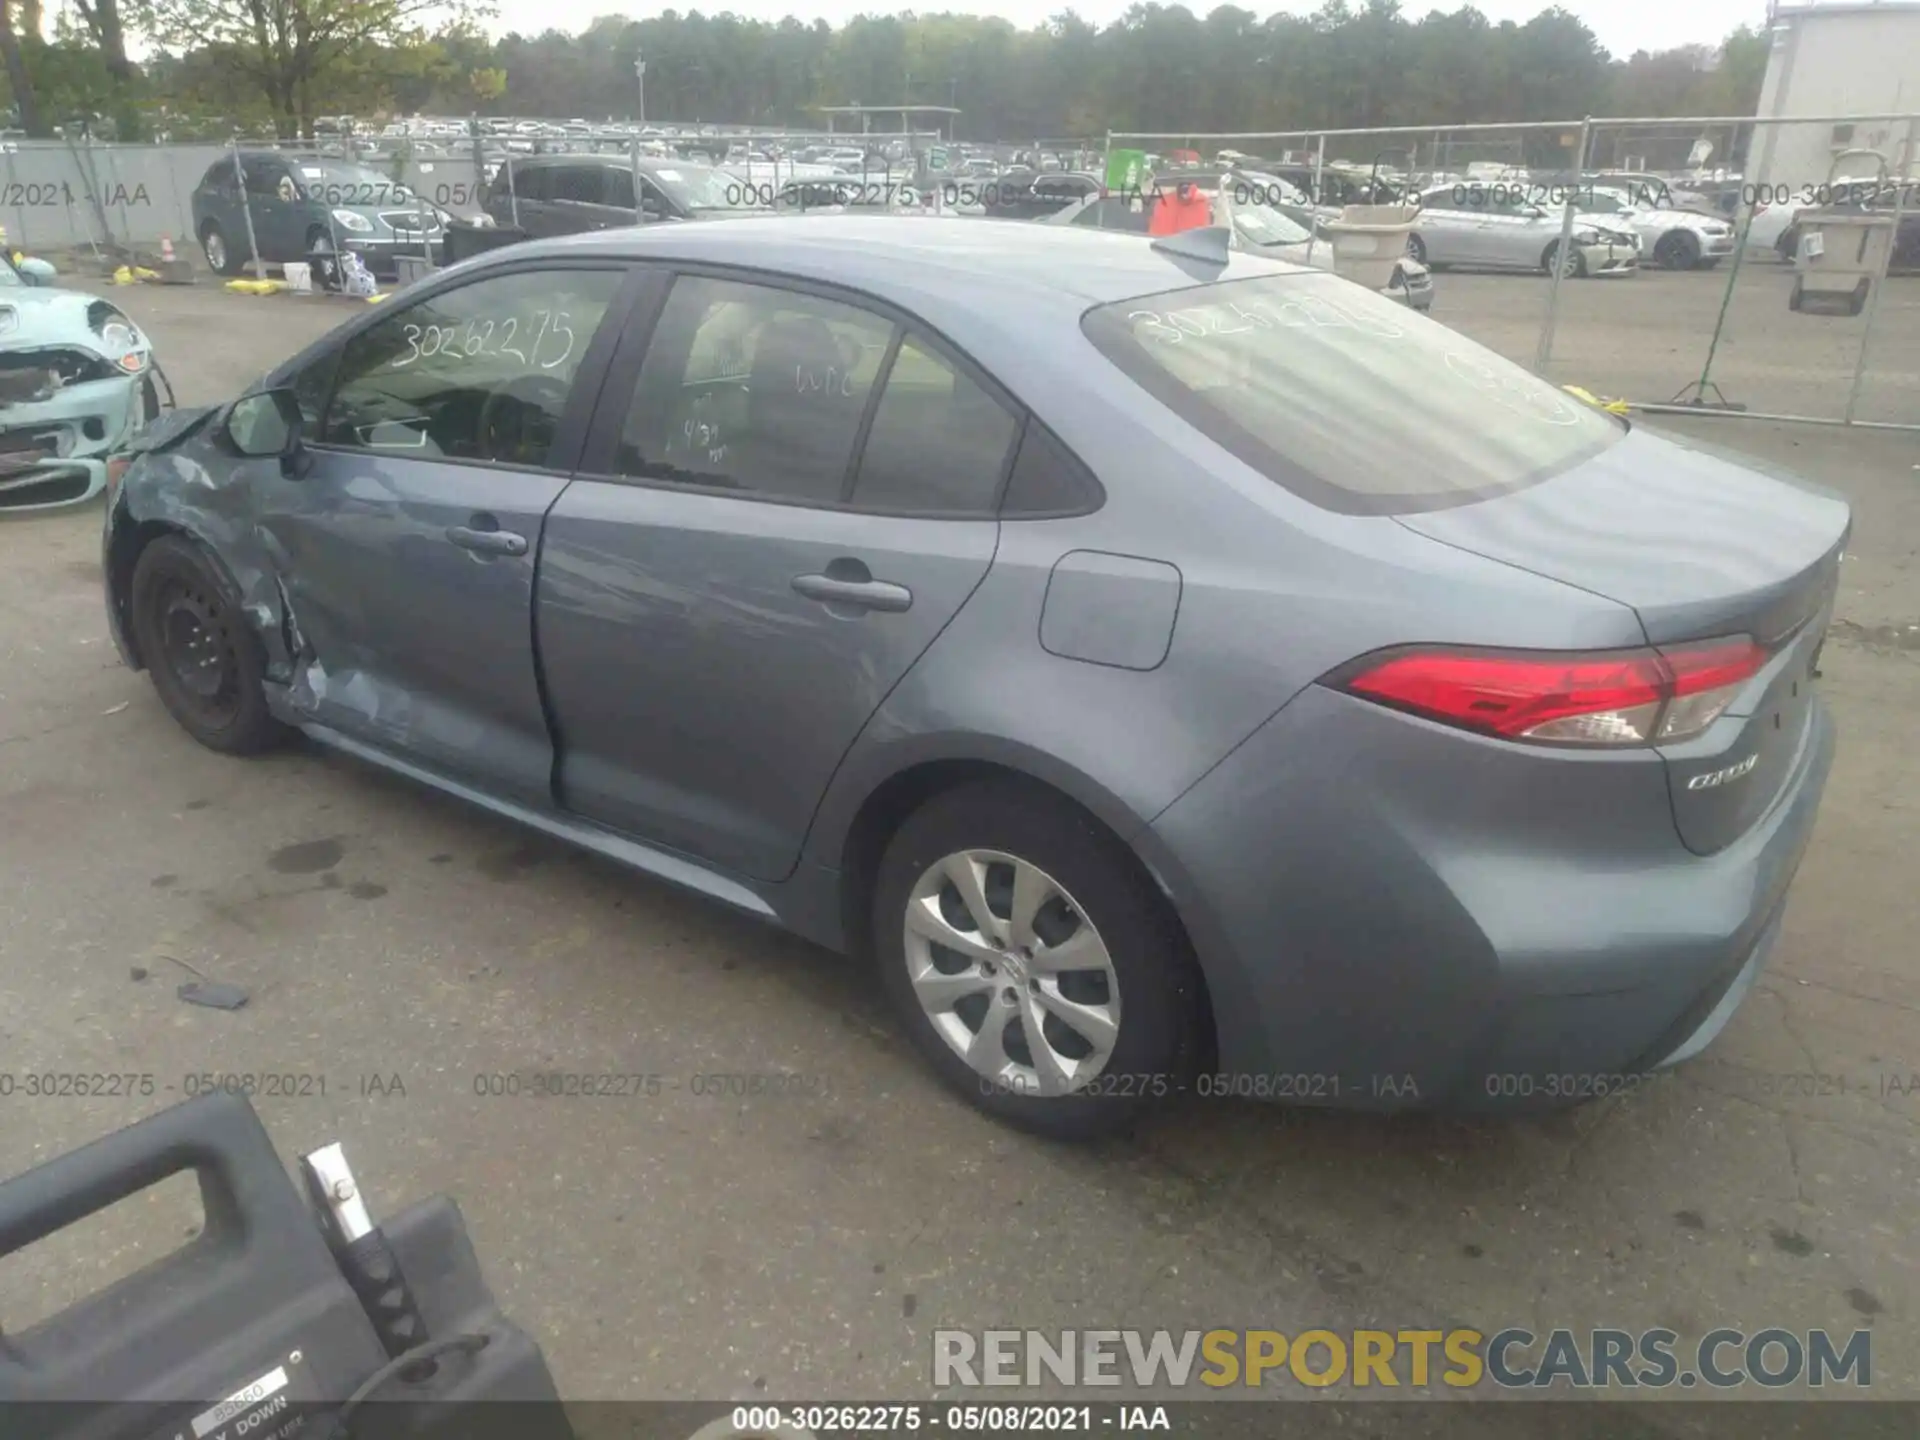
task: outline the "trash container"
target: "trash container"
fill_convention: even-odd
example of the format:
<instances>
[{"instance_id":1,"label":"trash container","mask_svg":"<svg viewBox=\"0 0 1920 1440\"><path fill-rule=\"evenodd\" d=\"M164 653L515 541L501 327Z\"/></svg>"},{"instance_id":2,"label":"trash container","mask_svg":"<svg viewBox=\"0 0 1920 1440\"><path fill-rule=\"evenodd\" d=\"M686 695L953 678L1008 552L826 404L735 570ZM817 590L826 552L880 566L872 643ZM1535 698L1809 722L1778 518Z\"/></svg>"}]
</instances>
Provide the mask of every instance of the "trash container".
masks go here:
<instances>
[{"instance_id":1,"label":"trash container","mask_svg":"<svg viewBox=\"0 0 1920 1440\"><path fill-rule=\"evenodd\" d=\"M1409 205L1345 205L1338 217L1322 222L1321 228L1333 245L1335 273L1373 290L1382 290L1390 283L1397 263L1406 254L1407 240L1414 227L1417 209Z\"/></svg>"},{"instance_id":2,"label":"trash container","mask_svg":"<svg viewBox=\"0 0 1920 1440\"><path fill-rule=\"evenodd\" d=\"M1794 222L1799 231L1795 280L1789 298L1789 310L1803 311L1812 300L1817 308L1833 302L1851 316L1863 311L1872 283L1886 273L1894 241L1895 215L1858 205L1832 204L1798 212ZM1855 149L1842 152L1831 164L1826 189L1829 197L1854 182L1876 195L1888 184L1886 158L1876 151ZM1877 173L1850 182L1836 178L1849 157L1870 157Z\"/></svg>"}]
</instances>

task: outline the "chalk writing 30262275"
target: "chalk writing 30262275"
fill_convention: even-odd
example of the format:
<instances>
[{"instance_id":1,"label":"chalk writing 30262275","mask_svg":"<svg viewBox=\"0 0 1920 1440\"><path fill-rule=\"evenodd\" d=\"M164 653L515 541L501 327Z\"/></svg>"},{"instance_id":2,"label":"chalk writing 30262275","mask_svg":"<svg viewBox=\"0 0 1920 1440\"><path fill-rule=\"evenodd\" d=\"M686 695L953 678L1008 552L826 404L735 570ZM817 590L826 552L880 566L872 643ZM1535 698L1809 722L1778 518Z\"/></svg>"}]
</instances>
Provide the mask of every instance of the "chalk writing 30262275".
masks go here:
<instances>
[{"instance_id":1,"label":"chalk writing 30262275","mask_svg":"<svg viewBox=\"0 0 1920 1440\"><path fill-rule=\"evenodd\" d=\"M568 362L578 341L567 311L539 310L531 311L523 325L521 317L475 318L450 325L408 323L402 331L409 350L391 361L388 369L406 368L419 360L436 356L474 360L504 356L543 370L554 370Z\"/></svg>"}]
</instances>

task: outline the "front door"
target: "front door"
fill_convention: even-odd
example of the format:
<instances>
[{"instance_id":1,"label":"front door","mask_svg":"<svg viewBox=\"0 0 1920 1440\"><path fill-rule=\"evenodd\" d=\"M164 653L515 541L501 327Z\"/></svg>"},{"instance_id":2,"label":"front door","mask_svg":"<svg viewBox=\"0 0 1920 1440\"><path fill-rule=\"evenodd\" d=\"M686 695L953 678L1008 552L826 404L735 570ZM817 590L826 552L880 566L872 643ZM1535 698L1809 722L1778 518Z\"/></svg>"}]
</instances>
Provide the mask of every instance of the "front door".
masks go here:
<instances>
[{"instance_id":1,"label":"front door","mask_svg":"<svg viewBox=\"0 0 1920 1440\"><path fill-rule=\"evenodd\" d=\"M822 294L686 275L676 280L641 362L636 334L610 374L581 471L549 515L536 606L542 660L560 744L559 799L579 814L747 877L776 881L792 871L819 798L863 726L984 578L999 538L994 507L1018 429L1015 409L961 362L889 316Z\"/></svg>"},{"instance_id":2,"label":"front door","mask_svg":"<svg viewBox=\"0 0 1920 1440\"><path fill-rule=\"evenodd\" d=\"M538 689L531 632L534 573L544 518L565 484L593 396L582 393L603 373L605 349L594 341L622 288L622 268L522 268L440 292L355 333L338 353L307 367L330 397L319 409L307 474L275 483L260 522L277 564L302 660L290 698L303 717L454 775L469 776L533 802L549 801L552 751ZM308 394L316 388L304 374L293 383Z\"/></svg>"}]
</instances>

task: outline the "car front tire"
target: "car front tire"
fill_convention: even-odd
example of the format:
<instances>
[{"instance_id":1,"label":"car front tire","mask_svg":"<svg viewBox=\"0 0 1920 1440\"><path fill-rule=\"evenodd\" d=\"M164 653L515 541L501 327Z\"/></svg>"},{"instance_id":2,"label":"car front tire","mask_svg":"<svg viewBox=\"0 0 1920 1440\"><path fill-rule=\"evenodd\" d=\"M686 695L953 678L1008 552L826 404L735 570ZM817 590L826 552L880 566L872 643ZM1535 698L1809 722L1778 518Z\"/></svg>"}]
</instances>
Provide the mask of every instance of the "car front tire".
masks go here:
<instances>
[{"instance_id":1,"label":"car front tire","mask_svg":"<svg viewBox=\"0 0 1920 1440\"><path fill-rule=\"evenodd\" d=\"M199 547L181 535L165 535L152 540L140 553L130 582L129 613L135 643L161 702L181 727L207 748L230 754L252 754L274 747L291 733L268 711L263 684L266 657L221 575Z\"/></svg>"},{"instance_id":2,"label":"car front tire","mask_svg":"<svg viewBox=\"0 0 1920 1440\"><path fill-rule=\"evenodd\" d=\"M1563 272L1566 278L1581 278L1587 275L1587 266L1585 256L1576 245L1571 251ZM1559 262L1560 242L1556 241L1550 244L1542 258L1542 267L1549 276L1553 274L1556 266Z\"/></svg>"},{"instance_id":3,"label":"car front tire","mask_svg":"<svg viewBox=\"0 0 1920 1440\"><path fill-rule=\"evenodd\" d=\"M1198 975L1176 922L1118 839L1070 803L1013 782L991 781L942 792L907 819L884 852L875 884L872 946L882 983L915 1045L945 1082L985 1112L1025 1130L1059 1139L1090 1139L1123 1130L1152 1102L1183 1090L1194 1062L1201 1004Z\"/></svg>"}]
</instances>

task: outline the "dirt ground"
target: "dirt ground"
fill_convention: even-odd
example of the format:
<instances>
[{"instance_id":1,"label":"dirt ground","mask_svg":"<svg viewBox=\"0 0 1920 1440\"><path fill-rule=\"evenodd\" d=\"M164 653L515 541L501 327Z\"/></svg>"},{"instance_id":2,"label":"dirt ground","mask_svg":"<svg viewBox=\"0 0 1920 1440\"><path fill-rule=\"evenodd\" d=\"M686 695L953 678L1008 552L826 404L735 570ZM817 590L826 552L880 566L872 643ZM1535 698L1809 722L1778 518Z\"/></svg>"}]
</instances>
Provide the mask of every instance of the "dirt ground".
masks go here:
<instances>
[{"instance_id":1,"label":"dirt ground","mask_svg":"<svg viewBox=\"0 0 1920 1440\"><path fill-rule=\"evenodd\" d=\"M1913 761L1920 683L1920 441L1914 435L1702 418L1685 425L1843 490L1857 514L1823 680L1840 728L1839 759L1770 970L1709 1053L1640 1091L1550 1118L1498 1123L1376 1118L1213 1102L1175 1106L1126 1140L1065 1150L997 1127L945 1095L906 1049L869 978L838 958L339 758L306 749L243 763L196 747L113 653L101 615L97 511L0 524L0 1071L105 1070L158 1076L146 1099L0 1099L0 1174L10 1174L180 1099L207 1072L304 1075L307 1092L257 1102L285 1156L343 1139L380 1215L437 1190L457 1196L506 1311L541 1340L566 1395L597 1398L912 1397L928 1391L934 1328L1577 1328L1872 1330L1874 1395L1920 1399L1920 951L1920 766ZM345 302L138 289L123 302L152 333L183 402L226 396L346 313ZM0 1320L15 1329L168 1246L193 1220L182 1194L165 1187L102 1216L84 1242L62 1237L0 1263ZM1624 287L1577 286L1558 377L1642 395L1664 383L1662 347L1683 343L1671 296L1715 290L1711 276L1646 275ZM485 1076L540 1069L691 1074L776 1068L818 1078L804 1095L535 1101L482 1094ZM1533 337L1473 297L1533 297L1528 279L1444 275L1441 315L1529 360ZM173 993L188 969L252 991L237 1013L187 1007ZM1920 370L1920 318L1904 300L1886 350Z\"/></svg>"}]
</instances>

